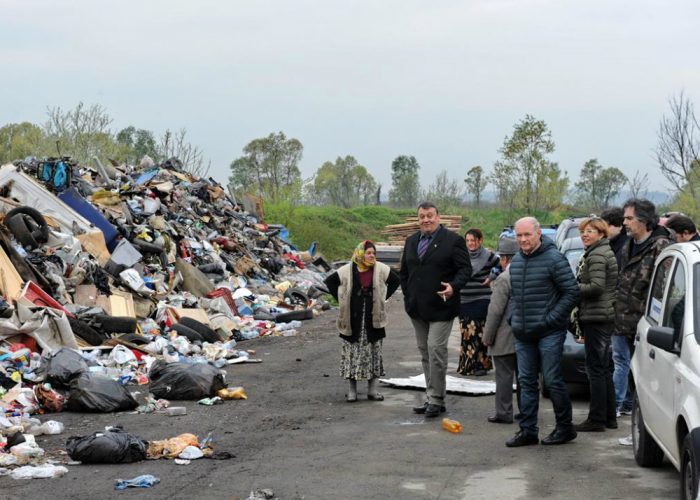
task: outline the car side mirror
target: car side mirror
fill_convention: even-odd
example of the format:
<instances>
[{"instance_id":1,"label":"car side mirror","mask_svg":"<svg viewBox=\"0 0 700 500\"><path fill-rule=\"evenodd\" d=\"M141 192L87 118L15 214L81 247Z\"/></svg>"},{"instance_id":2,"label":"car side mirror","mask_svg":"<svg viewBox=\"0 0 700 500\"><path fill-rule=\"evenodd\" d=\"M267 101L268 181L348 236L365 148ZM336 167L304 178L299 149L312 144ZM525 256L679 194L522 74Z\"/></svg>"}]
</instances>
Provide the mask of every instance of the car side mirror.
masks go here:
<instances>
[{"instance_id":1,"label":"car side mirror","mask_svg":"<svg viewBox=\"0 0 700 500\"><path fill-rule=\"evenodd\" d=\"M678 350L675 345L675 338L674 329L670 327L656 326L651 326L647 333L647 342L651 345L671 353L678 354Z\"/></svg>"}]
</instances>

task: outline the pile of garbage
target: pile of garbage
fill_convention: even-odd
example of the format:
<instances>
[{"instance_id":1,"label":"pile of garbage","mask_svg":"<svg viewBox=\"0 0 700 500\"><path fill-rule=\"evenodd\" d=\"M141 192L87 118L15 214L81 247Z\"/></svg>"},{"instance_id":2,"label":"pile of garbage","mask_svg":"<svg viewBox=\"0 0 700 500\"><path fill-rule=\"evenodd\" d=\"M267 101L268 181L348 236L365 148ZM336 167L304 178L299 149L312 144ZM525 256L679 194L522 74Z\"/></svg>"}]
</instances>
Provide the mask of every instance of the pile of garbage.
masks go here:
<instances>
[{"instance_id":1,"label":"pile of garbage","mask_svg":"<svg viewBox=\"0 0 700 500\"><path fill-rule=\"evenodd\" d=\"M331 269L314 247L301 252L285 239L284 227L266 225L240 205L215 181L190 175L175 157L158 165L146 156L138 166L96 163L94 168L78 165L67 158L32 160L0 167L0 408L0 450L0 465L25 465L26 459L12 461L17 445L39 467L41 455L27 440L12 445L11 437L37 427L30 415L59 411L104 412L135 410L141 413L166 412L177 414L185 408L170 406L169 400L198 400L202 405L247 398L241 387L227 388L222 370L227 364L257 362L254 351L239 349L238 342L267 335L295 335L303 320L311 319L329 306L323 299L325 273ZM149 385L145 402L141 406L127 389L127 385ZM56 477L64 472L52 469L49 477ZM50 474L47 467L36 474Z\"/></svg>"}]
</instances>

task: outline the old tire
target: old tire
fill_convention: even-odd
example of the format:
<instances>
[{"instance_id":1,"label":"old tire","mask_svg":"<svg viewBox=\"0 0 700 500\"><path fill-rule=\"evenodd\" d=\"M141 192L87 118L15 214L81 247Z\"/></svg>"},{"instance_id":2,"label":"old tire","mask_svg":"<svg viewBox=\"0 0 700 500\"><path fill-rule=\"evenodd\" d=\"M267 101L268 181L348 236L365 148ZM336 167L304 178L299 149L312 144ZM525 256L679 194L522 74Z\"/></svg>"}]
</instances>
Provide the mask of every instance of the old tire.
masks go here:
<instances>
[{"instance_id":1,"label":"old tire","mask_svg":"<svg viewBox=\"0 0 700 500\"><path fill-rule=\"evenodd\" d=\"M200 334L204 341L211 343L220 342L222 339L215 331L205 324L194 319L186 317L184 317L179 320L179 324L187 327L195 331Z\"/></svg>"},{"instance_id":2,"label":"old tire","mask_svg":"<svg viewBox=\"0 0 700 500\"><path fill-rule=\"evenodd\" d=\"M310 309L304 309L302 310L293 311L277 314L275 317L275 322L289 322L295 320L302 320L313 319L313 311Z\"/></svg>"},{"instance_id":3,"label":"old tire","mask_svg":"<svg viewBox=\"0 0 700 500\"><path fill-rule=\"evenodd\" d=\"M74 335L79 337L92 346L100 346L108 337L94 329L88 324L78 319L74 318L68 317L69 322Z\"/></svg>"},{"instance_id":4,"label":"old tire","mask_svg":"<svg viewBox=\"0 0 700 500\"><path fill-rule=\"evenodd\" d=\"M137 333L126 333L119 336L118 338L123 341L128 342L135 345L139 345L139 346L148 344L151 341L146 337Z\"/></svg>"},{"instance_id":5,"label":"old tire","mask_svg":"<svg viewBox=\"0 0 700 500\"><path fill-rule=\"evenodd\" d=\"M637 397L635 397L632 413L632 426L633 446L634 456L637 463L643 467L657 467L661 465L664 457L664 453L648 432L645 427L640 405Z\"/></svg>"},{"instance_id":6,"label":"old tire","mask_svg":"<svg viewBox=\"0 0 700 500\"><path fill-rule=\"evenodd\" d=\"M175 331L179 336L183 336L187 338L191 342L200 341L200 342L204 341L202 335L196 331L180 323L172 325L171 330Z\"/></svg>"},{"instance_id":7,"label":"old tire","mask_svg":"<svg viewBox=\"0 0 700 500\"><path fill-rule=\"evenodd\" d=\"M24 206L15 208L6 214L5 219L5 224L22 246L31 249L38 248L48 241L49 233L49 229L45 219L41 213L32 207Z\"/></svg>"},{"instance_id":8,"label":"old tire","mask_svg":"<svg viewBox=\"0 0 700 500\"><path fill-rule=\"evenodd\" d=\"M91 324L105 333L132 333L136 332L137 322L136 318L125 316L114 316L99 314L92 317Z\"/></svg>"},{"instance_id":9,"label":"old tire","mask_svg":"<svg viewBox=\"0 0 700 500\"><path fill-rule=\"evenodd\" d=\"M307 307L309 302L308 296L305 292L300 289L296 288L289 288L284 294L285 298L288 298L291 304Z\"/></svg>"}]
</instances>

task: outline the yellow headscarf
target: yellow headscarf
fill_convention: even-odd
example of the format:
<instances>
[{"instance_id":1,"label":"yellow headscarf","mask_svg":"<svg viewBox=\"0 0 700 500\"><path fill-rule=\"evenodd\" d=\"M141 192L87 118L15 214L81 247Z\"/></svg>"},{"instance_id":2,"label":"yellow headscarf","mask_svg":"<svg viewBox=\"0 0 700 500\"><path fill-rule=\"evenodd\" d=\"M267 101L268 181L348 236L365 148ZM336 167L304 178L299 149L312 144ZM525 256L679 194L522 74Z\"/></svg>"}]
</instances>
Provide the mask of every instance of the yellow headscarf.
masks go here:
<instances>
[{"instance_id":1,"label":"yellow headscarf","mask_svg":"<svg viewBox=\"0 0 700 500\"><path fill-rule=\"evenodd\" d=\"M354 251L352 258L352 262L355 263L359 271L362 272L366 271L370 269L374 266L374 262L367 262L365 259L365 250L367 243L375 244L370 240L365 240L358 244Z\"/></svg>"}]
</instances>

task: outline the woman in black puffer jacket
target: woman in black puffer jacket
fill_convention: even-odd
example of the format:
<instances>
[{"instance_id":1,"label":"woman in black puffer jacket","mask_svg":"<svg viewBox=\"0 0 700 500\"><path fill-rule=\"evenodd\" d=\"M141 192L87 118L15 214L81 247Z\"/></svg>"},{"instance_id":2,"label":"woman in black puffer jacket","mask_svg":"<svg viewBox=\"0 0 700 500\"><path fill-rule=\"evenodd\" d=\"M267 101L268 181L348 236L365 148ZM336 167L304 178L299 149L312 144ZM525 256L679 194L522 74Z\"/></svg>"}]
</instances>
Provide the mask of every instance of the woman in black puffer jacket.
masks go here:
<instances>
[{"instance_id":1,"label":"woman in black puffer jacket","mask_svg":"<svg viewBox=\"0 0 700 500\"><path fill-rule=\"evenodd\" d=\"M615 396L610 365L611 359L610 352L611 336L614 329L616 287L617 283L617 262L608 240L608 225L604 220L597 217L583 219L579 226L580 234L586 250L581 258L577 273L581 297L578 312L578 321L585 346L586 371L588 375L590 388L590 403L588 419L575 427L578 432L600 432L608 428L617 429Z\"/></svg>"}]
</instances>

